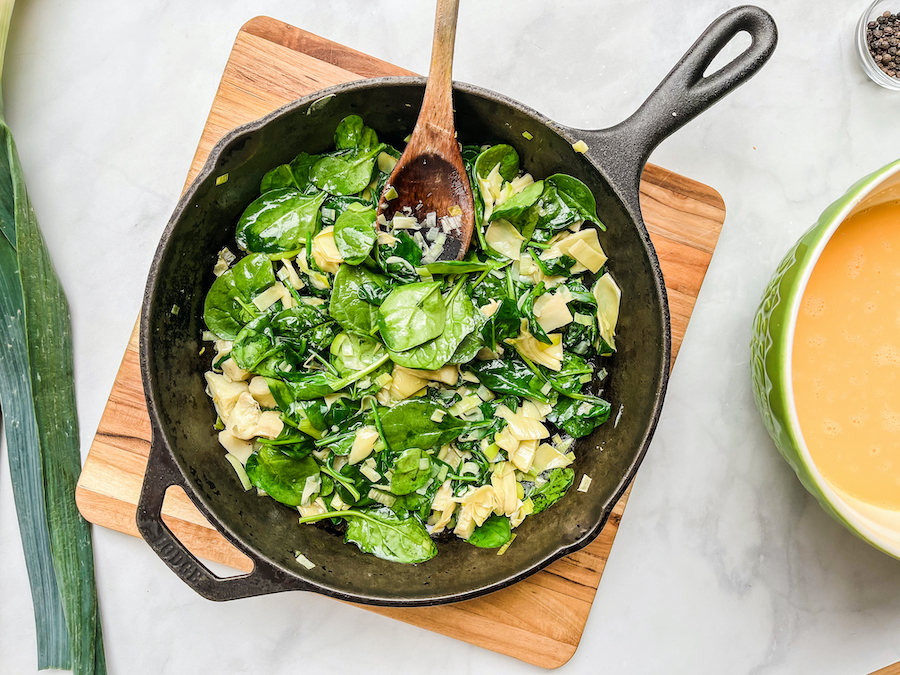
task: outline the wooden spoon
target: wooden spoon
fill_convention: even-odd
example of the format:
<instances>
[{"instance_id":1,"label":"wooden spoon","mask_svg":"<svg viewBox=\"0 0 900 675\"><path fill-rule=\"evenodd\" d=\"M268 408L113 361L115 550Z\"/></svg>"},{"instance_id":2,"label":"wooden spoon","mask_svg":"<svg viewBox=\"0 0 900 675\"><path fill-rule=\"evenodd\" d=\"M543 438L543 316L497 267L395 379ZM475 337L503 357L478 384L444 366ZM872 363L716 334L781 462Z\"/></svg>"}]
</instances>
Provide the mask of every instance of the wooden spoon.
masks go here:
<instances>
[{"instance_id":1,"label":"wooden spoon","mask_svg":"<svg viewBox=\"0 0 900 675\"><path fill-rule=\"evenodd\" d=\"M421 222L430 211L436 214L436 228L441 231L441 217L459 215L460 224L447 232L443 251L438 260L461 260L467 252L474 225L474 200L456 138L453 114L451 73L459 0L437 0L437 7L431 64L421 110L408 144L385 186L379 202L378 211L389 220L396 214L411 215ZM384 196L395 191L398 196L389 200Z\"/></svg>"}]
</instances>

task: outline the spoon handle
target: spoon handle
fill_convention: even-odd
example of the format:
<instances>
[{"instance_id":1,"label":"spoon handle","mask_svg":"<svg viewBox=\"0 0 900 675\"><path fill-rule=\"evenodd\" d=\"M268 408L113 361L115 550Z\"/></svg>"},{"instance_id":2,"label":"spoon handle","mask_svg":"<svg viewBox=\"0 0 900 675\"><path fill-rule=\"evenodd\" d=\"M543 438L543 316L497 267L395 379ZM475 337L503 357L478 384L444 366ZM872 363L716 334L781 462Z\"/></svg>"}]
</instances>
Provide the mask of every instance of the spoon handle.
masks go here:
<instances>
[{"instance_id":1,"label":"spoon handle","mask_svg":"<svg viewBox=\"0 0 900 675\"><path fill-rule=\"evenodd\" d=\"M435 25L432 54L429 74L420 118L417 128L425 122L431 127L452 137L454 130L452 103L452 65L459 4L459 0L437 0Z\"/></svg>"}]
</instances>

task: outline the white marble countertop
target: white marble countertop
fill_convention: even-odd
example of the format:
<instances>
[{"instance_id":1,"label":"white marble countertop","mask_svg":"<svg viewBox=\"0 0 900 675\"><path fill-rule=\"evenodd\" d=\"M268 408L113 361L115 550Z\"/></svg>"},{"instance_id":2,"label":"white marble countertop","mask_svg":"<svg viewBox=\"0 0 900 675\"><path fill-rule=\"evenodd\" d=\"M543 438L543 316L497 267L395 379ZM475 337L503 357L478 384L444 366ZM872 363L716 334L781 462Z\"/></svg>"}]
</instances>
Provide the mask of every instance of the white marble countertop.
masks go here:
<instances>
[{"instance_id":1,"label":"white marble countertop","mask_svg":"<svg viewBox=\"0 0 900 675\"><path fill-rule=\"evenodd\" d=\"M788 0L764 0L780 26L780 46L763 73L663 144L651 161L716 187L727 203L727 219L672 378L661 424L636 484L580 647L564 672L865 674L900 659L900 563L870 548L827 517L799 483L768 438L752 402L748 362L749 325L766 280L788 247L828 204L860 177L900 156L900 95L869 83L856 61L854 26L867 1L826 0L814 5ZM86 454L135 319L152 253L178 197L234 36L244 21L260 13L275 17L421 73L428 69L433 3L396 0L260 0L254 3L21 0L15 14L3 82L7 116L17 141L32 199L72 306L82 443ZM292 593L216 605L200 598L171 573L140 539L96 528L95 555L111 674L258 673L538 672L534 667L317 596ZM617 122L638 105L712 19L732 4L726 0L686 3L679 0L557 0L553 2L463 1L454 76L517 98L566 125L597 128ZM34 627L4 452L0 470L0 672L17 675L35 672Z\"/></svg>"}]
</instances>

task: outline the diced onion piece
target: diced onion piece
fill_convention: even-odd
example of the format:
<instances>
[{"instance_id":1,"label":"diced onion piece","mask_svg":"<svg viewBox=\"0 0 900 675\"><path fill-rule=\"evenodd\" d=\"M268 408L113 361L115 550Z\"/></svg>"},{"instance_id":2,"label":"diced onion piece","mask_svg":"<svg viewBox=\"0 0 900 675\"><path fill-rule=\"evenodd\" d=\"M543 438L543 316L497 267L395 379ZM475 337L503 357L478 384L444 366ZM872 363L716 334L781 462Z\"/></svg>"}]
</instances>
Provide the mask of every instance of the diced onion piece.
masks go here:
<instances>
[{"instance_id":1,"label":"diced onion piece","mask_svg":"<svg viewBox=\"0 0 900 675\"><path fill-rule=\"evenodd\" d=\"M216 186L219 186L224 184L227 183L230 174L226 173L217 177L215 182Z\"/></svg>"},{"instance_id":2,"label":"diced onion piece","mask_svg":"<svg viewBox=\"0 0 900 675\"><path fill-rule=\"evenodd\" d=\"M614 350L616 349L614 340L619 312L621 296L621 291L608 272L595 282L592 292L598 306L597 313L600 337Z\"/></svg>"},{"instance_id":3,"label":"diced onion piece","mask_svg":"<svg viewBox=\"0 0 900 675\"><path fill-rule=\"evenodd\" d=\"M439 409L435 409L430 418L433 422L440 423L446 415L446 411Z\"/></svg>"},{"instance_id":4,"label":"diced onion piece","mask_svg":"<svg viewBox=\"0 0 900 675\"><path fill-rule=\"evenodd\" d=\"M299 564L301 564L305 569L310 570L316 567L316 564L312 562L303 554L298 551L294 551L295 558Z\"/></svg>"},{"instance_id":5,"label":"diced onion piece","mask_svg":"<svg viewBox=\"0 0 900 675\"><path fill-rule=\"evenodd\" d=\"M589 489L592 481L591 477L586 474L584 474L579 485L577 489L578 492L586 493Z\"/></svg>"},{"instance_id":6,"label":"diced onion piece","mask_svg":"<svg viewBox=\"0 0 900 675\"><path fill-rule=\"evenodd\" d=\"M238 439L226 430L221 430L218 435L218 439L220 443L226 450L229 454L236 457L243 465L253 452L253 442Z\"/></svg>"},{"instance_id":7,"label":"diced onion piece","mask_svg":"<svg viewBox=\"0 0 900 675\"><path fill-rule=\"evenodd\" d=\"M382 245L391 246L397 243L398 239L388 232L383 231L379 230L377 234L377 244Z\"/></svg>"},{"instance_id":8,"label":"diced onion piece","mask_svg":"<svg viewBox=\"0 0 900 675\"><path fill-rule=\"evenodd\" d=\"M374 426L367 425L357 430L348 458L348 464L355 464L367 458L373 451L376 443L379 439L379 434Z\"/></svg>"},{"instance_id":9,"label":"diced onion piece","mask_svg":"<svg viewBox=\"0 0 900 675\"><path fill-rule=\"evenodd\" d=\"M261 311L265 311L275 303L281 299L281 289L279 288L280 284L276 284L271 286L258 295L253 300L253 304Z\"/></svg>"},{"instance_id":10,"label":"diced onion piece","mask_svg":"<svg viewBox=\"0 0 900 675\"><path fill-rule=\"evenodd\" d=\"M327 207L322 207L321 212L322 217L330 221L334 221L337 215L335 209Z\"/></svg>"},{"instance_id":11,"label":"diced onion piece","mask_svg":"<svg viewBox=\"0 0 900 675\"><path fill-rule=\"evenodd\" d=\"M377 158L377 162L379 170L384 173L390 174L396 165L398 160L386 152L381 152Z\"/></svg>"},{"instance_id":12,"label":"diced onion piece","mask_svg":"<svg viewBox=\"0 0 900 675\"><path fill-rule=\"evenodd\" d=\"M388 186L384 193L384 200L389 201L395 199L399 196L397 190L392 186Z\"/></svg>"},{"instance_id":13,"label":"diced onion piece","mask_svg":"<svg viewBox=\"0 0 900 675\"><path fill-rule=\"evenodd\" d=\"M381 480L382 476L371 466L367 464L365 464L360 467L360 473L374 483Z\"/></svg>"},{"instance_id":14,"label":"diced onion piece","mask_svg":"<svg viewBox=\"0 0 900 675\"><path fill-rule=\"evenodd\" d=\"M492 400L496 397L492 391L484 385L480 385L477 390L476 393L482 401L487 401Z\"/></svg>"},{"instance_id":15,"label":"diced onion piece","mask_svg":"<svg viewBox=\"0 0 900 675\"><path fill-rule=\"evenodd\" d=\"M469 396L466 396L449 408L448 412L452 415L457 416L463 415L480 406L482 402L478 396L473 395Z\"/></svg>"},{"instance_id":16,"label":"diced onion piece","mask_svg":"<svg viewBox=\"0 0 900 675\"><path fill-rule=\"evenodd\" d=\"M313 239L311 251L318 267L325 272L336 273L343 259L337 248L334 236L334 226L329 226L320 231Z\"/></svg>"},{"instance_id":17,"label":"diced onion piece","mask_svg":"<svg viewBox=\"0 0 900 675\"><path fill-rule=\"evenodd\" d=\"M527 140L533 140L534 137L531 133L526 130L522 132L522 136Z\"/></svg>"},{"instance_id":18,"label":"diced onion piece","mask_svg":"<svg viewBox=\"0 0 900 675\"><path fill-rule=\"evenodd\" d=\"M380 489L381 486L377 487L372 486L367 494L368 498L372 499L381 504L390 508L392 506L396 503L396 497L388 491Z\"/></svg>"},{"instance_id":19,"label":"diced onion piece","mask_svg":"<svg viewBox=\"0 0 900 675\"><path fill-rule=\"evenodd\" d=\"M420 226L416 218L409 216L395 215L391 221L391 225L394 230L401 229L418 229Z\"/></svg>"},{"instance_id":20,"label":"diced onion piece","mask_svg":"<svg viewBox=\"0 0 900 675\"><path fill-rule=\"evenodd\" d=\"M486 243L494 250L502 255L513 260L518 260L520 256L522 244L525 240L515 227L506 220L500 219L491 223L485 234Z\"/></svg>"},{"instance_id":21,"label":"diced onion piece","mask_svg":"<svg viewBox=\"0 0 900 675\"><path fill-rule=\"evenodd\" d=\"M393 379L391 373L382 373L375 378L374 382L381 387L385 387L391 383Z\"/></svg>"},{"instance_id":22,"label":"diced onion piece","mask_svg":"<svg viewBox=\"0 0 900 675\"><path fill-rule=\"evenodd\" d=\"M458 217L462 216L463 211L459 205L452 205L449 210L449 215L454 217Z\"/></svg>"},{"instance_id":23,"label":"diced onion piece","mask_svg":"<svg viewBox=\"0 0 900 675\"><path fill-rule=\"evenodd\" d=\"M575 151L582 154L587 152L589 148L586 143L582 140L577 140L572 146Z\"/></svg>"},{"instance_id":24,"label":"diced onion piece","mask_svg":"<svg viewBox=\"0 0 900 675\"><path fill-rule=\"evenodd\" d=\"M574 314L574 322L582 325L589 326L593 325L593 318L591 315L587 315L579 313Z\"/></svg>"},{"instance_id":25,"label":"diced onion piece","mask_svg":"<svg viewBox=\"0 0 900 675\"><path fill-rule=\"evenodd\" d=\"M237 456L230 454L226 454L226 459L232 466L239 479L241 485L246 492L248 490L253 486L247 474L243 464Z\"/></svg>"}]
</instances>

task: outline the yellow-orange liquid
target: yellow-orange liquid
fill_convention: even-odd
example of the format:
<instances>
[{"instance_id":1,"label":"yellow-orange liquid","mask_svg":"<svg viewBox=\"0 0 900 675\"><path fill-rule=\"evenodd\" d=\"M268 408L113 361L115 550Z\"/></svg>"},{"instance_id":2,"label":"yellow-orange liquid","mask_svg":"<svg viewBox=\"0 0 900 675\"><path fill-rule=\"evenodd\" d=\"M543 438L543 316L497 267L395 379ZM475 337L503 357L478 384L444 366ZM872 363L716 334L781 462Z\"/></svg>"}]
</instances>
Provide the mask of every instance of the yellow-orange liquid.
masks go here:
<instances>
[{"instance_id":1,"label":"yellow-orange liquid","mask_svg":"<svg viewBox=\"0 0 900 675\"><path fill-rule=\"evenodd\" d=\"M794 337L792 373L795 399L801 430L816 466L829 483L859 500L888 509L900 510L900 203L888 203L855 215L840 225L817 262L802 300Z\"/></svg>"}]
</instances>

